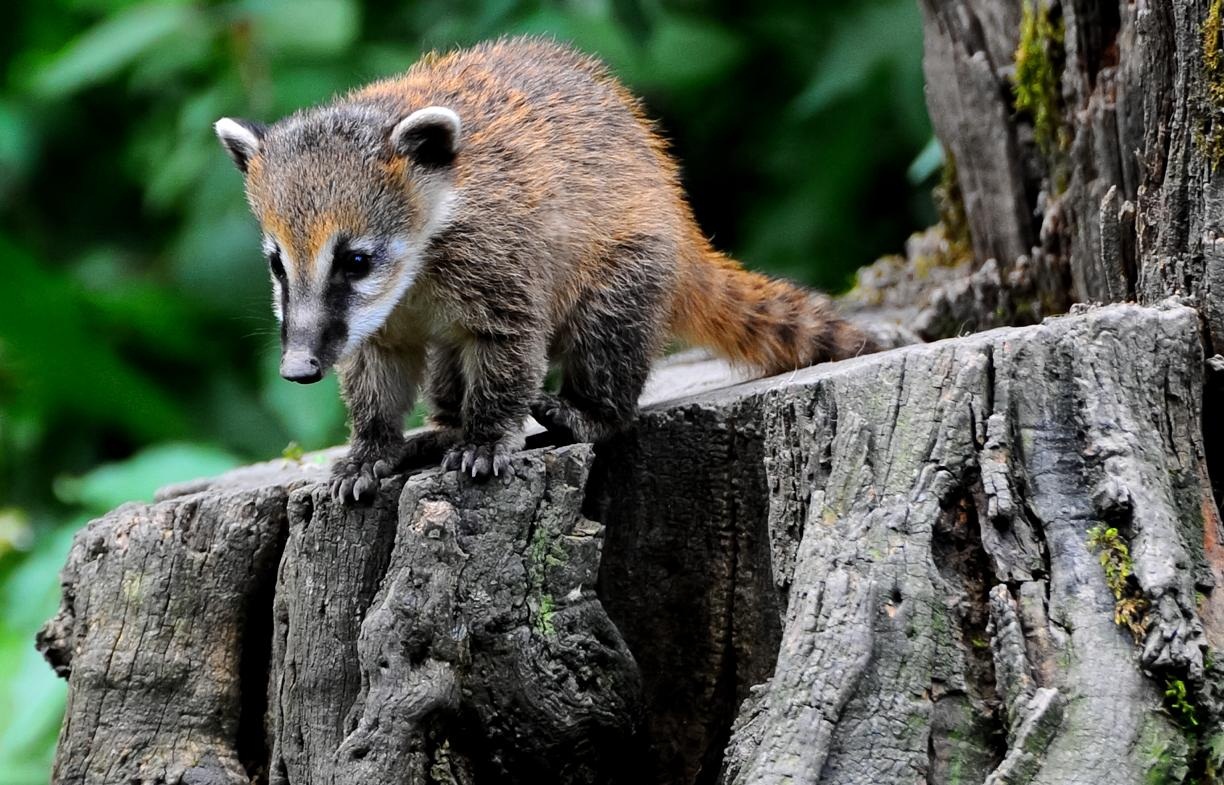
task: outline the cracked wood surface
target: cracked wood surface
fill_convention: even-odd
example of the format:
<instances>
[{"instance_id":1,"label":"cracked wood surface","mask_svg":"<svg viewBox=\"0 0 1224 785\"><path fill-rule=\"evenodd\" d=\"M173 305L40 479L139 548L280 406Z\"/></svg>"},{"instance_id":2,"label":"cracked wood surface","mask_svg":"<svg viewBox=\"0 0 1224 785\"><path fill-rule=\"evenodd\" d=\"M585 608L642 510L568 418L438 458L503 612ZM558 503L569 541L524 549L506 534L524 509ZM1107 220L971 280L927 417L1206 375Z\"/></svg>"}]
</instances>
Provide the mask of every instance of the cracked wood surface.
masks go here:
<instances>
[{"instance_id":1,"label":"cracked wood surface","mask_svg":"<svg viewBox=\"0 0 1224 785\"><path fill-rule=\"evenodd\" d=\"M1142 782L1160 750L1186 755L1184 736L1162 709L1162 687L1140 669L1201 680L1206 642L1194 602L1210 487L1202 481L1203 450L1196 412L1202 383L1196 316L1190 309L1147 310L1131 306L1101 309L1024 331L1002 330L880 358L875 373L831 376L814 395L770 394L764 404L773 506L775 577L790 590L776 674L743 711L728 754L724 781L739 783L821 782L864 783L912 782L917 771L933 782ZM1113 620L1115 600L1087 543L1089 529L1102 521L1116 527L1131 544L1136 580L1153 607L1141 647Z\"/></svg>"},{"instance_id":2,"label":"cracked wood surface","mask_svg":"<svg viewBox=\"0 0 1224 785\"><path fill-rule=\"evenodd\" d=\"M1217 0L1138 1L1044 0L999 3L986 0L919 0L924 22L925 96L934 131L955 167L953 208L964 213L951 227L936 227L911 239L904 258L888 257L862 270L853 300L894 310L924 339L931 340L999 326L1033 323L1046 315L1065 313L1072 303L1140 302L1154 305L1173 295L1197 300L1206 319L1209 354L1224 343L1224 231L1221 227L1224 85L1220 9ZM1039 40L1056 81L1043 104L1050 110L1052 142L1039 141L1031 112L1016 109L1016 51L1021 42L1021 8L1027 6L1044 12L1061 40ZM960 222L965 223L967 237L946 237Z\"/></svg>"},{"instance_id":3,"label":"cracked wood surface","mask_svg":"<svg viewBox=\"0 0 1224 785\"><path fill-rule=\"evenodd\" d=\"M164 491L156 504L129 504L83 529L64 569L64 607L40 635L40 646L69 682L70 696L55 771L55 783L161 783L574 782L661 783L1134 782L1192 765L1186 732L1161 705L1165 679L1178 678L1206 693L1212 679L1203 651L1218 636L1218 517L1206 478L1199 414L1203 368L1196 311L1170 303L1159 308L1116 306L714 389L727 367L692 359L662 370L638 427L606 445L530 449L515 460L514 477L483 487L431 470L386 480L373 508L334 508L324 491L325 463L278 461ZM1101 521L1117 528L1132 550L1134 590L1150 603L1142 641L1114 622L1114 598L1087 539Z\"/></svg>"}]
</instances>

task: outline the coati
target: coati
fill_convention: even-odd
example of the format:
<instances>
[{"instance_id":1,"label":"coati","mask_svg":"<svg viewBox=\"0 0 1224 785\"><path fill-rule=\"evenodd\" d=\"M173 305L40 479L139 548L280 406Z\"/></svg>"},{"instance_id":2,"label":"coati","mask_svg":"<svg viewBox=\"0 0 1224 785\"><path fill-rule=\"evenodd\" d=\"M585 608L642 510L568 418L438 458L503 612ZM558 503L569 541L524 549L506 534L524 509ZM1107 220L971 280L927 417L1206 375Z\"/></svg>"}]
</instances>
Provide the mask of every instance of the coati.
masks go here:
<instances>
[{"instance_id":1,"label":"coati","mask_svg":"<svg viewBox=\"0 0 1224 785\"><path fill-rule=\"evenodd\" d=\"M444 455L443 466L482 480L502 472L524 441L522 429L529 413L550 430L576 440L600 440L631 422L651 363L671 334L769 374L875 350L872 339L834 313L823 296L750 271L712 248L696 224L666 145L633 96L596 60L550 40L515 37L423 59L401 75L371 84L324 106L301 111L269 126L225 117L214 125L219 138L244 176L248 200L262 227L282 340L281 376L309 384L336 366L351 419L351 449L333 468L331 491L336 499L351 502L372 498L380 478L396 471L426 449ZM432 439L404 441L403 417L423 383L432 406ZM556 395L541 390L551 360L559 366L563 379Z\"/></svg>"}]
</instances>

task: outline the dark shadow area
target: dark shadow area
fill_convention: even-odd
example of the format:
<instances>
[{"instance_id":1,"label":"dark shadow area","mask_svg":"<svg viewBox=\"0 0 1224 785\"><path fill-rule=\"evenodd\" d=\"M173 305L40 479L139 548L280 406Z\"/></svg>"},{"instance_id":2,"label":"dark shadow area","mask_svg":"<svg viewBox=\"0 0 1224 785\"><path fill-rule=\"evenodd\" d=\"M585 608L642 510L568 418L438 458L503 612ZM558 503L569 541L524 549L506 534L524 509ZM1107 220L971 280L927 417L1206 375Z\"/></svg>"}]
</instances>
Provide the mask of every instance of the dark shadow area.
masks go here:
<instances>
[{"instance_id":1,"label":"dark shadow area","mask_svg":"<svg viewBox=\"0 0 1224 785\"><path fill-rule=\"evenodd\" d=\"M735 716L750 687L771 676L781 636L781 612L773 583L767 526L769 506L761 436L755 413L743 417L751 425L741 431L706 409L645 413L643 425L598 447L584 511L607 527L597 594L625 639L641 670L644 691L646 764L631 783L715 783Z\"/></svg>"}]
</instances>

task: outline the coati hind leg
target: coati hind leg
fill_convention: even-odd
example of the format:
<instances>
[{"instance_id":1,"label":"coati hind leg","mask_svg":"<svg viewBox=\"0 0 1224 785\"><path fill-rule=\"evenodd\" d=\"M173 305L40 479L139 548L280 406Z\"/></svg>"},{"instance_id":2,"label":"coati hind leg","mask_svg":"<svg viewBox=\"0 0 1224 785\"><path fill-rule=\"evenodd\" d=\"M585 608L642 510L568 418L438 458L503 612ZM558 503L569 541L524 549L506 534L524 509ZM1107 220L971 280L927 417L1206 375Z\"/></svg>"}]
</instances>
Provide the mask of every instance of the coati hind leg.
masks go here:
<instances>
[{"instance_id":1,"label":"coati hind leg","mask_svg":"<svg viewBox=\"0 0 1224 785\"><path fill-rule=\"evenodd\" d=\"M667 267L658 264L659 257L648 255L657 245L636 243L621 246L609 265L606 284L586 295L558 336L555 352L560 361L562 383L558 394L540 393L531 410L537 422L559 437L571 441L601 441L629 425L636 417L639 399L652 363L661 345L666 316Z\"/></svg>"},{"instance_id":2,"label":"coati hind leg","mask_svg":"<svg viewBox=\"0 0 1224 785\"><path fill-rule=\"evenodd\" d=\"M429 420L437 429L454 430L457 434L462 427L462 412L466 386L460 347L454 344L444 343L435 347L429 356L428 393L431 411Z\"/></svg>"}]
</instances>

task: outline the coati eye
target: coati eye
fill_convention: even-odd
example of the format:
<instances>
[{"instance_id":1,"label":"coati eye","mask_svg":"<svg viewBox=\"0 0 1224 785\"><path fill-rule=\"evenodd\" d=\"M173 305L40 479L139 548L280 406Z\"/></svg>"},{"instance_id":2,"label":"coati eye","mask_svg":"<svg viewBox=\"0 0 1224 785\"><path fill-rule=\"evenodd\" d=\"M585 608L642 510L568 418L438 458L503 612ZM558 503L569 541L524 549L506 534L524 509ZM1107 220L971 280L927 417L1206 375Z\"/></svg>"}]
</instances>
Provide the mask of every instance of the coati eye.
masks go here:
<instances>
[{"instance_id":1,"label":"coati eye","mask_svg":"<svg viewBox=\"0 0 1224 785\"><path fill-rule=\"evenodd\" d=\"M273 251L268 258L269 265L273 274L280 280L284 280L286 275L281 256L279 251Z\"/></svg>"},{"instance_id":2,"label":"coati eye","mask_svg":"<svg viewBox=\"0 0 1224 785\"><path fill-rule=\"evenodd\" d=\"M361 251L348 250L337 253L334 266L348 278L353 280L363 278L370 272L372 259L370 254Z\"/></svg>"}]
</instances>

